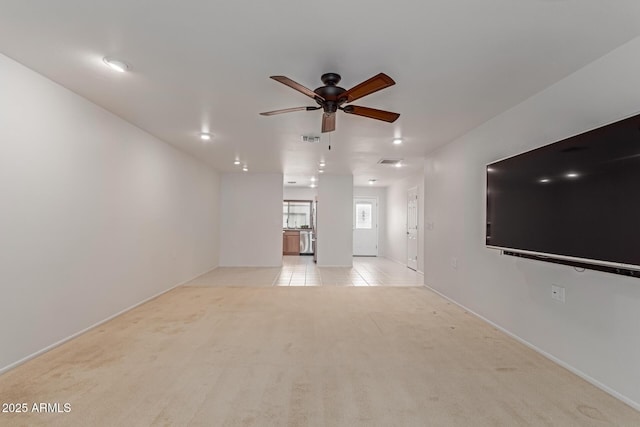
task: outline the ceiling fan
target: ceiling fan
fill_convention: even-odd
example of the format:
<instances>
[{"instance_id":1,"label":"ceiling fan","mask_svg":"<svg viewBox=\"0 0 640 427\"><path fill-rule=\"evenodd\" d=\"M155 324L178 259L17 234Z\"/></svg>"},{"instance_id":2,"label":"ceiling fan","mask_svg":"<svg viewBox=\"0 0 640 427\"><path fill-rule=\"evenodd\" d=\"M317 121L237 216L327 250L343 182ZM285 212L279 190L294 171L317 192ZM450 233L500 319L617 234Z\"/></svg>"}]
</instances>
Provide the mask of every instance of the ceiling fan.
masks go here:
<instances>
[{"instance_id":1,"label":"ceiling fan","mask_svg":"<svg viewBox=\"0 0 640 427\"><path fill-rule=\"evenodd\" d=\"M322 132L330 132L335 130L335 116L337 111L341 110L347 113L393 123L401 114L371 108L353 105L343 105L393 85L395 81L384 73L380 73L348 90L337 86L342 77L336 73L325 73L320 77L324 85L312 91L306 87L284 76L271 76L271 78L304 94L315 100L318 106L296 107L260 113L261 115L268 116L297 111L307 111L323 109L322 126Z\"/></svg>"}]
</instances>

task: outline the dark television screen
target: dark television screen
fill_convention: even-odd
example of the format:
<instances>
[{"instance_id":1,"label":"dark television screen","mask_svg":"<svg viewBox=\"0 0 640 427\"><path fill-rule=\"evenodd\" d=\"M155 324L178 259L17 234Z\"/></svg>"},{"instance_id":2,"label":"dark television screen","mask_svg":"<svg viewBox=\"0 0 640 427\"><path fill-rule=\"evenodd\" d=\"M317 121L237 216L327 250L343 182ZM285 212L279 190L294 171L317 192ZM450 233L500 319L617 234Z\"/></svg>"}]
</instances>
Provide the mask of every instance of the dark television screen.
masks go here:
<instances>
[{"instance_id":1,"label":"dark television screen","mask_svg":"<svg viewBox=\"0 0 640 427\"><path fill-rule=\"evenodd\" d=\"M640 115L638 115L487 166L487 179L486 244L495 247L600 261L640 266Z\"/></svg>"}]
</instances>

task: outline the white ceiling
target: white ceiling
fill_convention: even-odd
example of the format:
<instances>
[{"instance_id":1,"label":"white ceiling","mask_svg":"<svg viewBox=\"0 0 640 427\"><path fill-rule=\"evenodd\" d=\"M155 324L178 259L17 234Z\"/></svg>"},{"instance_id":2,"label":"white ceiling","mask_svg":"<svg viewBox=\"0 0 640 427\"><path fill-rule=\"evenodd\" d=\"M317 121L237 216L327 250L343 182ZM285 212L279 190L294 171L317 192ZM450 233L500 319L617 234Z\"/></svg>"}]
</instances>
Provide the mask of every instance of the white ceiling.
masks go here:
<instances>
[{"instance_id":1,"label":"white ceiling","mask_svg":"<svg viewBox=\"0 0 640 427\"><path fill-rule=\"evenodd\" d=\"M202 159L224 172L240 169L232 163L238 157L253 172L283 172L289 176L307 176L316 173L319 160L327 161L326 173L353 173L356 185L366 185L368 178L377 178L380 186L420 170L424 154L464 133L640 34L640 2L636 0L397 0L391 3L366 0L334 1L271 0L267 1L125 1L89 2L85 0L28 1L0 0L0 51L166 141ZM348 88L382 71L393 77L398 84L353 103L402 113L398 122L391 124L339 113L336 132L323 135L323 143L312 145L299 143L301 134L320 134L321 111L301 112L269 117L258 116L258 112L314 104L307 97L267 77L282 74L312 89L321 85L320 74L335 71L344 77L340 85ZM131 63L131 73L115 74L101 62L107 54ZM383 167L375 164L383 157L404 158L404 168ZM216 135L206 144L197 138L202 128ZM403 136L405 143L398 147L391 144L393 136Z\"/></svg>"}]
</instances>

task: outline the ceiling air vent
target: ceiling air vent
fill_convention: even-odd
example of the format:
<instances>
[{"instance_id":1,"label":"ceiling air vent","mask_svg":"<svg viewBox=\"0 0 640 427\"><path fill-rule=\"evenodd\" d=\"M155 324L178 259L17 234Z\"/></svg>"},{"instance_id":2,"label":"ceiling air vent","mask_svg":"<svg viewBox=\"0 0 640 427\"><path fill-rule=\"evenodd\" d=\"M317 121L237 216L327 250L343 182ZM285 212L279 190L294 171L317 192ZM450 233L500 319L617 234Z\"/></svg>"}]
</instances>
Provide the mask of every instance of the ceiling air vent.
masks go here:
<instances>
[{"instance_id":1,"label":"ceiling air vent","mask_svg":"<svg viewBox=\"0 0 640 427\"><path fill-rule=\"evenodd\" d=\"M387 165L396 165L401 163L402 161L402 159L382 159L378 161L378 164Z\"/></svg>"},{"instance_id":2,"label":"ceiling air vent","mask_svg":"<svg viewBox=\"0 0 640 427\"><path fill-rule=\"evenodd\" d=\"M294 181L289 181L286 183L291 184L295 184L298 182Z\"/></svg>"},{"instance_id":3,"label":"ceiling air vent","mask_svg":"<svg viewBox=\"0 0 640 427\"><path fill-rule=\"evenodd\" d=\"M303 142L314 143L319 143L320 141L320 136L302 135L301 137L301 141Z\"/></svg>"}]
</instances>

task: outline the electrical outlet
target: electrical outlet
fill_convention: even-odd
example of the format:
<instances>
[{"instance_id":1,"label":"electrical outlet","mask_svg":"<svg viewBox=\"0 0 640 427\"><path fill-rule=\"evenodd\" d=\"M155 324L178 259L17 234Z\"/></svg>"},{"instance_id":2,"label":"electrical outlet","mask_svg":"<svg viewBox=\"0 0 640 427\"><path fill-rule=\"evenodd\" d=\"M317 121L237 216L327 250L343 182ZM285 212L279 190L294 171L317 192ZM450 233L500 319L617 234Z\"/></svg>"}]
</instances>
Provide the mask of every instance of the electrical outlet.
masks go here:
<instances>
[{"instance_id":1,"label":"electrical outlet","mask_svg":"<svg viewBox=\"0 0 640 427\"><path fill-rule=\"evenodd\" d=\"M556 300L562 303L566 302L565 301L565 288L560 286L554 285L552 285L551 288L552 299Z\"/></svg>"}]
</instances>

